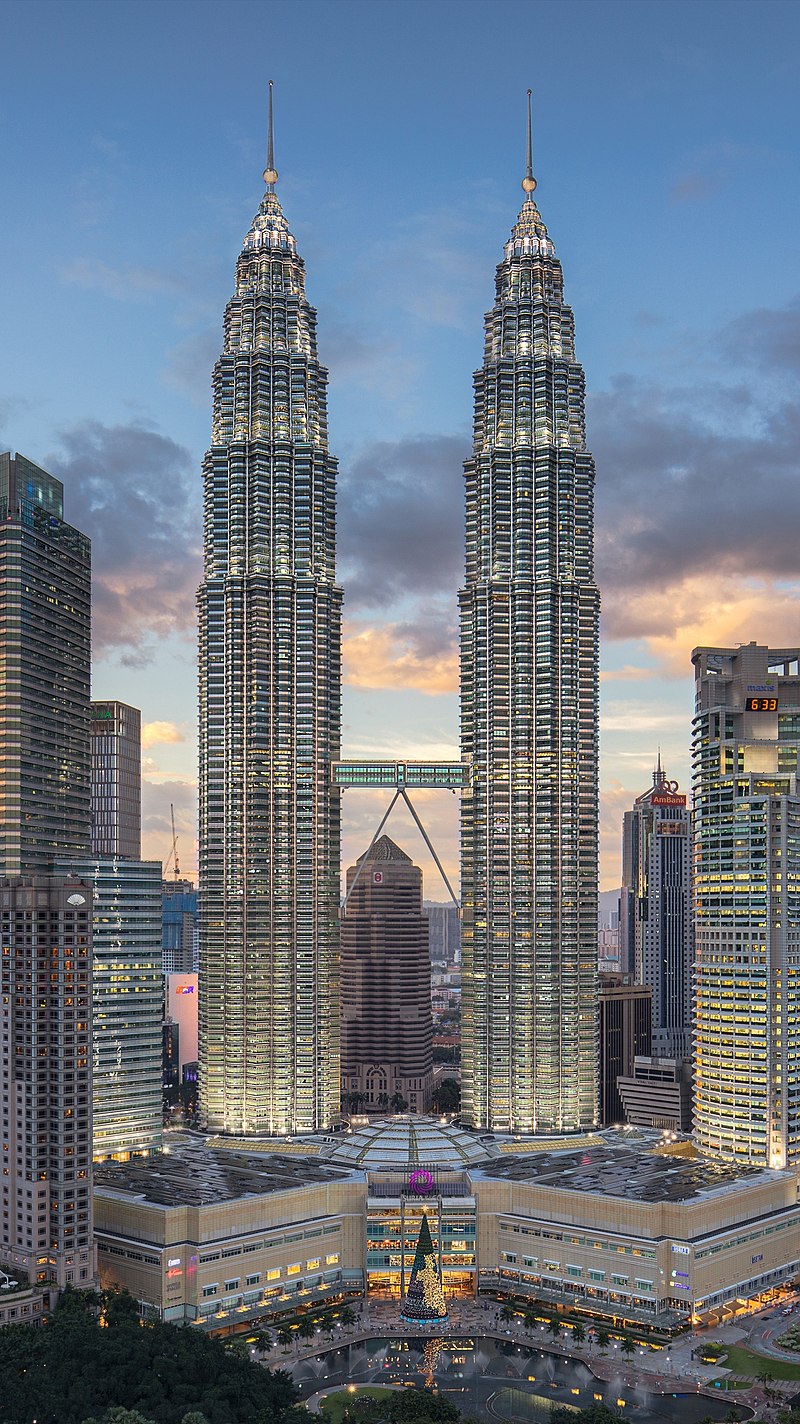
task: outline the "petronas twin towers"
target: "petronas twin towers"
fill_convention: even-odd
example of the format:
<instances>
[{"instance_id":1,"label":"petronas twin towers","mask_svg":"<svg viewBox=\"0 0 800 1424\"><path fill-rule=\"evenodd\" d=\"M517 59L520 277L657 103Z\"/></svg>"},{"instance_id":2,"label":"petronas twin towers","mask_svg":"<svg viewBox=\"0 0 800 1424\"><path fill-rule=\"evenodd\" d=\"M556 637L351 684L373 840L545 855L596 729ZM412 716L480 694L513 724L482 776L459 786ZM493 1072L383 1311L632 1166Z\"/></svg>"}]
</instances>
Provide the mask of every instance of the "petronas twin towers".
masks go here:
<instances>
[{"instance_id":1,"label":"petronas twin towers","mask_svg":"<svg viewBox=\"0 0 800 1424\"><path fill-rule=\"evenodd\" d=\"M339 1111L339 793L330 775L340 744L342 594L335 581L335 463L327 444L327 373L317 360L315 312L306 299L304 267L276 195L271 118L265 193L237 263L235 293L225 311L224 350L215 367L212 444L205 461L205 574L200 590L200 1103L209 1129L235 1135L306 1133L332 1125ZM461 594L461 756L472 763L471 788L462 799L463 1010L463 1118L477 1128L524 1133L578 1131L596 1119L597 684L598 594L592 578L594 465L585 445L583 373L574 356L572 311L564 304L560 265L533 198L529 124L525 200L497 271L495 304L486 317L484 363L475 378L474 449L466 465L466 582Z\"/></svg>"}]
</instances>

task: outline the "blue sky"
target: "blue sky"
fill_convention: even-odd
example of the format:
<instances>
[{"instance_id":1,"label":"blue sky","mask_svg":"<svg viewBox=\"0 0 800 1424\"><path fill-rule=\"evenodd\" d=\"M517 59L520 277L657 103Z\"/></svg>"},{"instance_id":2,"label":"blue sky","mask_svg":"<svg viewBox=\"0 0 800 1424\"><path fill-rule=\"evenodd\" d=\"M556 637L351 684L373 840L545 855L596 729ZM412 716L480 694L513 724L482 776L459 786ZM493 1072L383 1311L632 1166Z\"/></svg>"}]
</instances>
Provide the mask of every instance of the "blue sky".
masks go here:
<instances>
[{"instance_id":1,"label":"blue sky","mask_svg":"<svg viewBox=\"0 0 800 1424\"><path fill-rule=\"evenodd\" d=\"M279 194L307 265L309 296L319 312L320 353L331 369L330 446L341 462L340 569L348 595L344 750L443 752L456 747L455 592L461 579L461 461L469 448L472 371L482 357L482 314L492 302L494 268L522 199L525 89L534 89L534 159L540 208L561 257L587 379L589 442L597 462L598 569L604 601L602 781L605 885L618 883L619 813L644 786L659 742L669 771L686 781L692 692L688 652L697 642L800 641L797 564L800 340L796 59L800 10L795 3L517 2L229 3L7 2L0 9L3 223L0 229L0 444L23 452L65 478L67 515L93 536L96 576L95 692L141 705L146 726L146 849L167 853L170 800L175 801L186 869L194 862L195 699L193 597L199 574L200 462L210 434L210 376L240 244L263 190L267 79L274 79ZM366 845L380 807L346 793L346 860ZM448 795L425 806L449 869L456 868L455 805ZM389 830L416 856L419 843L399 818ZM443 894L431 873L425 893Z\"/></svg>"}]
</instances>

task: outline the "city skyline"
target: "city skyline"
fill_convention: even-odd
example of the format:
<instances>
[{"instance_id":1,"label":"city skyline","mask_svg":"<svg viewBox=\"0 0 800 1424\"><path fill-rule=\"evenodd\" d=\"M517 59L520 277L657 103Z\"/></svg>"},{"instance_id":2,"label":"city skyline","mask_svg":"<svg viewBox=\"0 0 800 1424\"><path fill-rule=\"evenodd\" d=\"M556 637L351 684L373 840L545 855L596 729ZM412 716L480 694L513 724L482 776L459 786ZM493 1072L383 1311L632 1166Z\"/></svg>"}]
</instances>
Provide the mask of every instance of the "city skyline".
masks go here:
<instances>
[{"instance_id":1,"label":"city skyline","mask_svg":"<svg viewBox=\"0 0 800 1424\"><path fill-rule=\"evenodd\" d=\"M148 113L126 82L108 94L101 69L83 72L86 93L61 92L63 60L101 11L80 5L50 6L51 34L37 45L52 102L65 114L63 131L34 113L8 162L8 195L18 219L3 236L4 304L17 337L5 371L2 440L68 482L77 520L95 539L99 655L92 695L122 697L144 708L146 854L168 855L170 801L175 801L184 869L193 869L194 730L193 614L202 450L207 447L212 332L266 145L266 77L276 77L278 151L297 233L315 270L314 294L335 389L330 443L342 457L341 576L346 587L344 751L444 753L456 749L455 592L461 582L461 461L468 448L469 380L479 358L479 315L497 237L513 218L524 137L524 89L535 87L534 144L550 229L569 268L572 304L579 310L598 478L598 558L607 615L603 741L605 885L619 884L619 819L661 745L675 775L687 781L691 646L756 638L781 645L798 608L791 552L766 524L785 526L796 447L789 379L796 357L796 281L792 269L796 160L787 120L791 81L784 55L798 19L783 5L725 7L738 22L721 34L717 6L692 6L692 42L680 40L688 6L531 7L466 5L464 35L451 35L440 10L430 12L428 53L413 55L399 34L386 58L386 27L357 4L340 6L340 43L364 81L349 95L315 60L302 72L290 20L275 18L270 42L240 68L215 71L227 123L211 126L193 94L217 56L218 7L196 5L198 43L184 72L158 60L150 68ZM513 14L525 39L499 77L483 74L482 41ZM376 803L351 790L343 799L345 865L376 821ZM448 874L456 870L456 822L451 797L428 803ZM569 35L577 101L566 99L542 55ZM30 263L49 275L47 320L20 305ZM398 106L381 104L369 61L378 52L398 82ZM747 290L735 274L757 230L759 291ZM437 881L416 838L398 817L387 828L417 854L433 897ZM113 41L128 33L134 73L137 57L130 7L118 6ZM26 41L27 18L13 4L9 54ZM109 361L102 337L113 321L125 361ZM148 663L134 640L145 626L160 644ZM46 246L52 203L59 210L59 253ZM179 36L165 17L162 54L168 62ZM414 527L414 559L397 531L403 517ZM94 24L93 44L101 56L113 33ZM1 103L22 108L14 74ZM246 10L234 4L226 21L235 37ZM325 37L335 43L321 7L310 5ZM573 36L576 12L587 18L582 38ZM459 79L440 73L445 50ZM49 185L30 183L48 167Z\"/></svg>"}]
</instances>

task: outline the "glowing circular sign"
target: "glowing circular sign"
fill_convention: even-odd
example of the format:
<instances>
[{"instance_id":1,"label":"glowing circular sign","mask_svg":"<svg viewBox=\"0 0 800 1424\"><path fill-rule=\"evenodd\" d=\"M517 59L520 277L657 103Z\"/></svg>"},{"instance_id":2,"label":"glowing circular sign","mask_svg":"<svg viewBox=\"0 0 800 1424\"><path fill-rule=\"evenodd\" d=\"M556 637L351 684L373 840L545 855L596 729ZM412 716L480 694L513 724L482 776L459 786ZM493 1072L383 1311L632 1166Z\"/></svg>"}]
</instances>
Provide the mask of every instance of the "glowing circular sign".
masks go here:
<instances>
[{"instance_id":1,"label":"glowing circular sign","mask_svg":"<svg viewBox=\"0 0 800 1424\"><path fill-rule=\"evenodd\" d=\"M434 1180L433 1176L429 1171L422 1169L417 1169L411 1173L408 1182L408 1189L417 1195L428 1195L434 1189Z\"/></svg>"}]
</instances>

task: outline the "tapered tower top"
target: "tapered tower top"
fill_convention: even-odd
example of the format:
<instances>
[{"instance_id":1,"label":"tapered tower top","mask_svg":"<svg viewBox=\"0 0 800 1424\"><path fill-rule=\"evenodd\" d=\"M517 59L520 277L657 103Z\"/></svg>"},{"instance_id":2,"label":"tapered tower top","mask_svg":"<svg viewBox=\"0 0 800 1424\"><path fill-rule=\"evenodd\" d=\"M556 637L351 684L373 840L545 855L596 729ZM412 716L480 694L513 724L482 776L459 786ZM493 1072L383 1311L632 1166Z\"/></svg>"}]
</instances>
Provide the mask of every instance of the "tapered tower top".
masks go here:
<instances>
[{"instance_id":1,"label":"tapered tower top","mask_svg":"<svg viewBox=\"0 0 800 1424\"><path fill-rule=\"evenodd\" d=\"M268 145L267 166L264 171L263 178L271 192L278 178L278 173L274 165L273 111L273 81L269 80L268 134Z\"/></svg>"},{"instance_id":2,"label":"tapered tower top","mask_svg":"<svg viewBox=\"0 0 800 1424\"><path fill-rule=\"evenodd\" d=\"M506 259L525 256L554 257L555 251L533 197L538 181L533 177L532 156L531 89L527 93L528 108L527 121L526 170L522 183L525 199L509 240L505 246L504 253Z\"/></svg>"},{"instance_id":3,"label":"tapered tower top","mask_svg":"<svg viewBox=\"0 0 800 1424\"><path fill-rule=\"evenodd\" d=\"M527 135L526 158L526 172L522 182L522 187L527 195L533 194L537 186L537 180L533 177L532 162L532 129L531 104L532 90L527 89Z\"/></svg>"}]
</instances>

